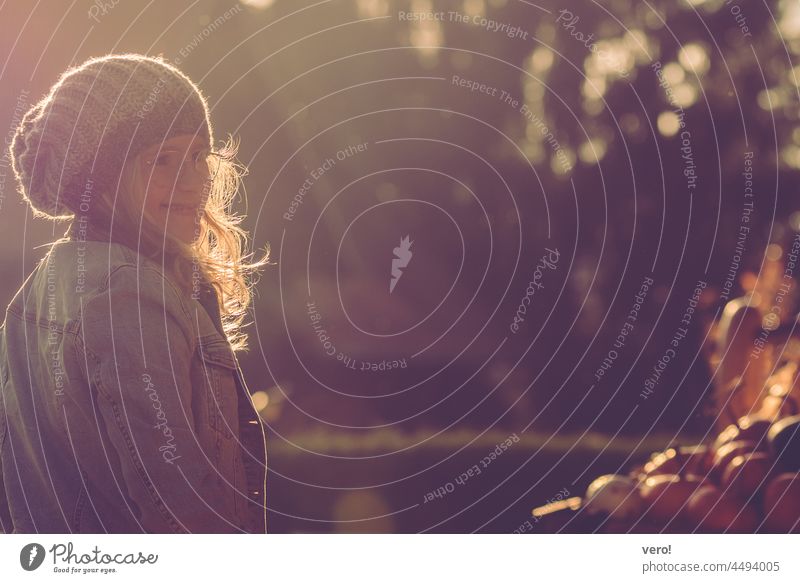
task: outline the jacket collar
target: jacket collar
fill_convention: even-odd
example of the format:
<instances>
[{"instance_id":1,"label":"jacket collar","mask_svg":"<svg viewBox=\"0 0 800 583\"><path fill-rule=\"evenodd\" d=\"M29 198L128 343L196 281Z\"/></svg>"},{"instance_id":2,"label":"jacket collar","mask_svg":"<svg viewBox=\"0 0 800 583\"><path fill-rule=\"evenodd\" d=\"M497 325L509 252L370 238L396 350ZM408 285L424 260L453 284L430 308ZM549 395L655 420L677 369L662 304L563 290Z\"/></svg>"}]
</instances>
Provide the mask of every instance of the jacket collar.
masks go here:
<instances>
[{"instance_id":1,"label":"jacket collar","mask_svg":"<svg viewBox=\"0 0 800 583\"><path fill-rule=\"evenodd\" d=\"M220 313L218 296L214 287L204 278L200 278L198 284L199 288L195 298L205 309L218 332L225 338L226 336L223 326ZM90 241L109 242L110 238L107 233L93 226L92 221L87 221L81 224L75 218L72 222L65 236L71 241ZM126 243L120 243L129 247Z\"/></svg>"}]
</instances>

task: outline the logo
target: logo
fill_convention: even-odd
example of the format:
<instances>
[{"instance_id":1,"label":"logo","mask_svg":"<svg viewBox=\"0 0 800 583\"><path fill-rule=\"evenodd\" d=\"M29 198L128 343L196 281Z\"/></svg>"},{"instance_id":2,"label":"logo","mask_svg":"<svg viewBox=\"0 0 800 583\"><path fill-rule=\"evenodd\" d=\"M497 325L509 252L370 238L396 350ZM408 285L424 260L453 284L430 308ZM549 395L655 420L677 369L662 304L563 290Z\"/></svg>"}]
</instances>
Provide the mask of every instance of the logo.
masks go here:
<instances>
[{"instance_id":1,"label":"logo","mask_svg":"<svg viewBox=\"0 0 800 583\"><path fill-rule=\"evenodd\" d=\"M20 563L23 569L27 571L32 571L38 568L43 562L45 558L45 550L43 546L37 543L30 543L23 547L20 553Z\"/></svg>"},{"instance_id":2,"label":"logo","mask_svg":"<svg viewBox=\"0 0 800 583\"><path fill-rule=\"evenodd\" d=\"M404 236L406 237L401 238L400 245L393 249L394 257L392 261L391 276L389 288L390 294L392 293L394 288L402 275L402 269L408 266L413 254L409 249L414 242L409 240L409 235Z\"/></svg>"}]
</instances>

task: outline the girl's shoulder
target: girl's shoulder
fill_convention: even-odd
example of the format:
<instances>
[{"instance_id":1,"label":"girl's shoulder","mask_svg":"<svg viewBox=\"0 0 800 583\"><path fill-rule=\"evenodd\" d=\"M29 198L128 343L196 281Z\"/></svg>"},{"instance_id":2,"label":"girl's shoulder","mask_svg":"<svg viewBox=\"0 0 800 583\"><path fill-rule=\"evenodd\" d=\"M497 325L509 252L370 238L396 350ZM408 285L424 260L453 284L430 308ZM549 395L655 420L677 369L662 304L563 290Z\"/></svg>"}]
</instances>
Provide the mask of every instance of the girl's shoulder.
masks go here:
<instances>
[{"instance_id":1,"label":"girl's shoulder","mask_svg":"<svg viewBox=\"0 0 800 583\"><path fill-rule=\"evenodd\" d=\"M48 250L19 288L5 311L51 329L65 329L70 321L79 320L84 304L107 291L111 281L112 274L127 271L134 271L142 274L141 282L145 290L154 286L148 282L158 280L157 265L151 266L152 261L146 261L133 250L121 244L95 241L81 241L64 239L51 243ZM141 269L146 264L148 269Z\"/></svg>"},{"instance_id":2,"label":"girl's shoulder","mask_svg":"<svg viewBox=\"0 0 800 583\"><path fill-rule=\"evenodd\" d=\"M67 293L71 291L87 300L93 296L106 291L112 282L112 277L123 272L134 272L140 283L156 282L166 279L165 270L159 263L118 242L86 241L64 239L55 242L38 267L38 271L50 282L57 281L60 288Z\"/></svg>"},{"instance_id":3,"label":"girl's shoulder","mask_svg":"<svg viewBox=\"0 0 800 583\"><path fill-rule=\"evenodd\" d=\"M161 304L168 310L188 321L191 313L186 299L171 279L163 265L125 245L117 242L65 240L55 243L49 253L54 264L52 269L44 269L45 273L55 273L59 288L68 295L73 289L76 308L79 303L86 305L99 296L112 296L122 301L123 295L135 295L141 303L145 301Z\"/></svg>"},{"instance_id":4,"label":"girl's shoulder","mask_svg":"<svg viewBox=\"0 0 800 583\"><path fill-rule=\"evenodd\" d=\"M138 259L138 253L133 249L127 246L117 242L113 242L93 240L78 240L65 238L55 241L51 246L51 253L78 258L96 258L105 261L109 261L135 264Z\"/></svg>"},{"instance_id":5,"label":"girl's shoulder","mask_svg":"<svg viewBox=\"0 0 800 583\"><path fill-rule=\"evenodd\" d=\"M133 266L137 265L140 259L135 251L122 244L113 242L69 240L65 239L54 242L42 261L42 267L51 272L58 272L63 278L68 279L80 280L84 287L101 287L108 278L108 274L120 267L128 265Z\"/></svg>"}]
</instances>

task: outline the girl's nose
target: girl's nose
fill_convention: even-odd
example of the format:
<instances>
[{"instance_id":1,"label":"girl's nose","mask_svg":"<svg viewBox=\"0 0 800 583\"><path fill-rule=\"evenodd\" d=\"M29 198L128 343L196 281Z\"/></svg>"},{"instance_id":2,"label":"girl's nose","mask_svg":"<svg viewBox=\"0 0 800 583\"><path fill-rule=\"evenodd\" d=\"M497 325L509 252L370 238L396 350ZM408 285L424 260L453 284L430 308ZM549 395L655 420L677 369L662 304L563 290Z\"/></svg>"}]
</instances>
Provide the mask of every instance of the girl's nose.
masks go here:
<instances>
[{"instance_id":1,"label":"girl's nose","mask_svg":"<svg viewBox=\"0 0 800 583\"><path fill-rule=\"evenodd\" d=\"M195 191L198 197L202 196L204 189L207 188L207 184L209 180L208 174L197 170L190 163L183 166L178 182L178 187L183 191Z\"/></svg>"}]
</instances>

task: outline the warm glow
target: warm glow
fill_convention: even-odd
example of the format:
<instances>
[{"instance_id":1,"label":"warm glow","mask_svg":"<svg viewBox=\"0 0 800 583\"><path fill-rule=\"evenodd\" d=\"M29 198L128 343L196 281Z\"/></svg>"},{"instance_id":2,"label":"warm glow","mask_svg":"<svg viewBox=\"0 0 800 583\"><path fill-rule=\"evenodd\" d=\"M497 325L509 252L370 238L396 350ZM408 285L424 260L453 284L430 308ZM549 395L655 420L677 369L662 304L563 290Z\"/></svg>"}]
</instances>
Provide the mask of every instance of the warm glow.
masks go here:
<instances>
[{"instance_id":1,"label":"warm glow","mask_svg":"<svg viewBox=\"0 0 800 583\"><path fill-rule=\"evenodd\" d=\"M690 43L683 47L679 54L679 60L682 66L688 71L694 72L696 75L700 76L708 70L710 64L707 52L702 46L696 43Z\"/></svg>"},{"instance_id":2,"label":"warm glow","mask_svg":"<svg viewBox=\"0 0 800 583\"><path fill-rule=\"evenodd\" d=\"M358 0L358 11L360 16L364 18L375 18L385 16L389 13L389 0Z\"/></svg>"},{"instance_id":3,"label":"warm glow","mask_svg":"<svg viewBox=\"0 0 800 583\"><path fill-rule=\"evenodd\" d=\"M688 108L696 102L698 95L698 91L691 83L681 83L673 89L673 94L676 105L684 108Z\"/></svg>"},{"instance_id":4,"label":"warm glow","mask_svg":"<svg viewBox=\"0 0 800 583\"><path fill-rule=\"evenodd\" d=\"M253 404L257 411L261 411L266 408L269 403L269 397L267 393L263 391L258 391L252 394L252 400Z\"/></svg>"},{"instance_id":5,"label":"warm glow","mask_svg":"<svg viewBox=\"0 0 800 583\"><path fill-rule=\"evenodd\" d=\"M594 138L583 143L580 147L578 153L579 159L586 164L594 164L600 161L605 155L607 147L605 140L598 138Z\"/></svg>"},{"instance_id":6,"label":"warm glow","mask_svg":"<svg viewBox=\"0 0 800 583\"><path fill-rule=\"evenodd\" d=\"M241 4L255 8L260 9L264 9L269 7L274 4L275 0L241 0Z\"/></svg>"},{"instance_id":7,"label":"warm glow","mask_svg":"<svg viewBox=\"0 0 800 583\"><path fill-rule=\"evenodd\" d=\"M662 70L664 78L666 79L669 84L674 85L681 83L685 77L685 71L679 63L673 61L665 65Z\"/></svg>"},{"instance_id":8,"label":"warm glow","mask_svg":"<svg viewBox=\"0 0 800 583\"><path fill-rule=\"evenodd\" d=\"M659 131L663 136L668 137L674 136L680 129L679 117L673 111L666 111L659 114L657 121L657 126Z\"/></svg>"}]
</instances>

